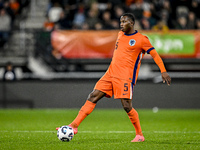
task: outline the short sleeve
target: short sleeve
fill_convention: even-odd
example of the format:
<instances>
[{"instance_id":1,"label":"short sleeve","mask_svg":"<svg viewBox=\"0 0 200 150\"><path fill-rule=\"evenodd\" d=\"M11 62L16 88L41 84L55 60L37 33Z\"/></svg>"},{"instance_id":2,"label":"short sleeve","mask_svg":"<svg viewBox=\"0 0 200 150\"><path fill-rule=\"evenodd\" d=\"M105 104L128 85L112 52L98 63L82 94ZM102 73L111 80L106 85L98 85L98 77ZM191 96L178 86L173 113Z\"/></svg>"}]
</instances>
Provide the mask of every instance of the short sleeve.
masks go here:
<instances>
[{"instance_id":1,"label":"short sleeve","mask_svg":"<svg viewBox=\"0 0 200 150\"><path fill-rule=\"evenodd\" d=\"M155 49L151 44L147 36L143 36L142 43L142 49L149 54L151 50Z\"/></svg>"}]
</instances>

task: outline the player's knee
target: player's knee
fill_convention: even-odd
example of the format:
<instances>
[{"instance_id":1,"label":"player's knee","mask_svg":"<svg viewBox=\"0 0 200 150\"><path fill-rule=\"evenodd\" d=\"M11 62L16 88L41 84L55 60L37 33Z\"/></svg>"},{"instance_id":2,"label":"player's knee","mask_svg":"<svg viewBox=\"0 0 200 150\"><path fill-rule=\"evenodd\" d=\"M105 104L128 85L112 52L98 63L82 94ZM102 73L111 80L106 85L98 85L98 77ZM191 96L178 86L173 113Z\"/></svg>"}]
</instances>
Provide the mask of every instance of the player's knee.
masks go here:
<instances>
[{"instance_id":1,"label":"player's knee","mask_svg":"<svg viewBox=\"0 0 200 150\"><path fill-rule=\"evenodd\" d=\"M94 94L94 92L91 92L88 96L88 100L94 103L95 103L99 100L97 100L97 96L98 95Z\"/></svg>"},{"instance_id":2,"label":"player's knee","mask_svg":"<svg viewBox=\"0 0 200 150\"><path fill-rule=\"evenodd\" d=\"M128 106L125 106L123 107L124 109L127 113L131 111L132 108Z\"/></svg>"}]
</instances>

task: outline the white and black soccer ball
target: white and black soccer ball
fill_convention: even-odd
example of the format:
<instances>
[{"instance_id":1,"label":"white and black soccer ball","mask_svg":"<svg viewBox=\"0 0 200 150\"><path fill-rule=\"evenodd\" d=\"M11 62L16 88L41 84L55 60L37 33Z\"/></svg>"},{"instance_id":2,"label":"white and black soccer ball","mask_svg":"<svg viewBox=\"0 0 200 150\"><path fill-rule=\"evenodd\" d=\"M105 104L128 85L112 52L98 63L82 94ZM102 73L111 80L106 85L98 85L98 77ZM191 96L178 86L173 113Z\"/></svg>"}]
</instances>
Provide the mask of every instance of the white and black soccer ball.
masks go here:
<instances>
[{"instance_id":1,"label":"white and black soccer ball","mask_svg":"<svg viewBox=\"0 0 200 150\"><path fill-rule=\"evenodd\" d=\"M59 140L63 141L67 141L67 142L71 141L74 135L73 129L71 127L67 126L63 126L59 128L57 132L57 136Z\"/></svg>"}]
</instances>

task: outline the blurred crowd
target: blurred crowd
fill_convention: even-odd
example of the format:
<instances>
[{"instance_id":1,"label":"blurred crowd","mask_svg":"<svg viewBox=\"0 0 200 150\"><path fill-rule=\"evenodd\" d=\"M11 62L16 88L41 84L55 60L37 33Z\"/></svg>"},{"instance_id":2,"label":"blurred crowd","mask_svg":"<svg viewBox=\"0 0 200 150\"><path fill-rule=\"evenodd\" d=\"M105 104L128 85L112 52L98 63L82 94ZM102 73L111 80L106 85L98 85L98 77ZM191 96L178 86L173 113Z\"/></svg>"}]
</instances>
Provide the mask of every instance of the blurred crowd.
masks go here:
<instances>
[{"instance_id":1,"label":"blurred crowd","mask_svg":"<svg viewBox=\"0 0 200 150\"><path fill-rule=\"evenodd\" d=\"M54 29L79 29L86 30L90 29L95 30L102 30L119 29L119 19L122 14L126 12L129 12L134 14L136 18L135 25L135 29L150 30L161 30L166 31L170 29L178 29L182 30L195 29L200 29L200 0L49 0L46 12L46 20L44 23L44 29L47 31L51 31ZM28 6L31 0L0 0L0 46L4 45L8 38L13 27L14 21L21 13L23 8Z\"/></svg>"},{"instance_id":2,"label":"blurred crowd","mask_svg":"<svg viewBox=\"0 0 200 150\"><path fill-rule=\"evenodd\" d=\"M24 7L28 6L30 0L0 0L0 47L3 46L8 39L11 31L13 27L14 22L17 16L20 15L21 12Z\"/></svg>"},{"instance_id":3,"label":"blurred crowd","mask_svg":"<svg viewBox=\"0 0 200 150\"><path fill-rule=\"evenodd\" d=\"M161 30L166 31L170 29L178 29L182 30L195 29L200 29L200 0L49 0L47 11L46 20L44 23L44 29L48 31L55 29L81 29L85 30L90 29L96 30L119 29L119 19L122 14L126 12L129 12L134 14L136 18L135 29L150 30Z\"/></svg>"}]
</instances>

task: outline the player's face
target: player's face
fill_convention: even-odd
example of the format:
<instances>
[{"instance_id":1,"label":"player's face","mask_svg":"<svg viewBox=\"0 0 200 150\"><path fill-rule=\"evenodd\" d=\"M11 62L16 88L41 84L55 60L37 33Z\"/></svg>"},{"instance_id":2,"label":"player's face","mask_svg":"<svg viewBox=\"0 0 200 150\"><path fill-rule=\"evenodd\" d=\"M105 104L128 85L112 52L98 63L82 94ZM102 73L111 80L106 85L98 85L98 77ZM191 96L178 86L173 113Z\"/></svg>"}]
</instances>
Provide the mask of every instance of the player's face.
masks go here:
<instances>
[{"instance_id":1,"label":"player's face","mask_svg":"<svg viewBox=\"0 0 200 150\"><path fill-rule=\"evenodd\" d=\"M129 20L129 17L125 16L122 16L120 19L120 25L121 31L126 32L124 33L128 33L132 31L133 27L133 22L130 18Z\"/></svg>"}]
</instances>

